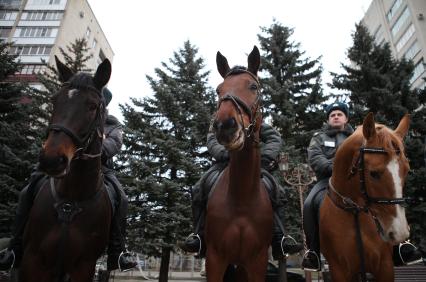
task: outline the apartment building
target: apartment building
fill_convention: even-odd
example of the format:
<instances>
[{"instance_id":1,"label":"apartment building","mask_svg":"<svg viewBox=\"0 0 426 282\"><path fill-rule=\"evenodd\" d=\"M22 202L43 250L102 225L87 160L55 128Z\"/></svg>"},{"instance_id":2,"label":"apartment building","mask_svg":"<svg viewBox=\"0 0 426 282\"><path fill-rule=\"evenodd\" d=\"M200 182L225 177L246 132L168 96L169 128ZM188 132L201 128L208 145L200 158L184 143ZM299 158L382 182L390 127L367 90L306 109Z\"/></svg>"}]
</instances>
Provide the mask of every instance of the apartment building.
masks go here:
<instances>
[{"instance_id":1,"label":"apartment building","mask_svg":"<svg viewBox=\"0 0 426 282\"><path fill-rule=\"evenodd\" d=\"M94 14L86 0L0 0L0 38L15 45L9 51L20 56L18 58L23 67L20 74L16 74L37 85L36 74L45 69L45 63L54 65L54 56L62 57L59 50L60 47L66 50L66 46L73 42L78 38L86 38L90 51L93 56L87 64L89 68L95 70L99 63L106 58L113 60L114 55L113 51Z\"/></svg>"},{"instance_id":2,"label":"apartment building","mask_svg":"<svg viewBox=\"0 0 426 282\"><path fill-rule=\"evenodd\" d=\"M362 21L374 37L377 44L382 44L385 42L389 42L392 51L395 57L399 59L403 58L410 59L414 62L415 68L414 73L410 81L413 88L423 88L426 86L423 79L426 75L425 71L426 45L426 0L373 0Z\"/></svg>"}]
</instances>

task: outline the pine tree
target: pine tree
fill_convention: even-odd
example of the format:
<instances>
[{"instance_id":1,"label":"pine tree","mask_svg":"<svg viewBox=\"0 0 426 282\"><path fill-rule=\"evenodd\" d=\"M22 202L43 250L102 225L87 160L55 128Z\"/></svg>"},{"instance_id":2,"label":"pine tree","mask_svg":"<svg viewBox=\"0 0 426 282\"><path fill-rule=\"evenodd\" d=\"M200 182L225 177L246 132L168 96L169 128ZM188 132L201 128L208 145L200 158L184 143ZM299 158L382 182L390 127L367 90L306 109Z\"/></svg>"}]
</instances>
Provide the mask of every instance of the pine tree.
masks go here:
<instances>
[{"instance_id":1,"label":"pine tree","mask_svg":"<svg viewBox=\"0 0 426 282\"><path fill-rule=\"evenodd\" d=\"M341 90L345 91L350 100L351 116L351 122L355 125L361 124L364 117L370 111L376 113L376 120L394 129L405 113L411 113L411 129L405 140L406 153L410 161L411 168L405 187L405 196L413 197L417 201L409 205L407 209L407 218L411 227L411 238L426 252L426 223L423 219L426 215L426 204L418 200L426 197L426 174L424 153L426 130L426 123L424 117L426 113L426 109L420 105L425 103L425 91L410 88L410 80L414 67L412 61L398 60L393 57L388 44L382 46L374 44L374 39L369 33L365 26L358 24L353 35L353 46L348 49L348 57L351 61L352 65L342 65L344 74L334 74L332 87Z\"/></svg>"},{"instance_id":2,"label":"pine tree","mask_svg":"<svg viewBox=\"0 0 426 282\"><path fill-rule=\"evenodd\" d=\"M183 240L191 231L191 188L211 162L207 157L205 143L210 120L214 109L214 91L206 85L209 72L204 72L204 59L197 57L198 50L188 40L181 49L173 55L168 64L163 62L161 68L155 68L156 77L146 76L153 91L153 96L142 99L132 98L133 106L127 104L122 107L125 127L124 142L125 147L120 157L122 164L122 181L128 188L131 201L131 218L129 224L130 241L133 249L142 250L146 255L162 256L159 281L167 281L167 275L170 253L178 240Z\"/></svg>"},{"instance_id":3,"label":"pine tree","mask_svg":"<svg viewBox=\"0 0 426 282\"><path fill-rule=\"evenodd\" d=\"M284 26L274 20L270 27L262 27L258 38L263 52L261 65L262 93L265 120L271 119L273 126L281 133L284 143L284 150L290 153L290 159L292 163L306 163L306 149L314 131L321 128L324 118L323 110L319 105L325 101L321 84L322 68L318 58L312 60L305 56L305 52L300 50L300 44L290 40L294 30ZM287 232L293 235L297 234L298 240L301 240L301 218L298 193L296 189L283 182L281 174L275 173L276 177L286 187L286 224Z\"/></svg>"},{"instance_id":4,"label":"pine tree","mask_svg":"<svg viewBox=\"0 0 426 282\"><path fill-rule=\"evenodd\" d=\"M29 177L36 164L41 142L41 138L44 132L40 128L40 121L39 117L44 117L41 107L45 100L24 81L20 81L19 76L13 76L20 71L20 66L17 62L17 56L8 53L11 44L0 41L0 155L0 192L1 196L0 205L0 237L7 237L9 236L14 218L19 192L26 184Z\"/></svg>"}]
</instances>

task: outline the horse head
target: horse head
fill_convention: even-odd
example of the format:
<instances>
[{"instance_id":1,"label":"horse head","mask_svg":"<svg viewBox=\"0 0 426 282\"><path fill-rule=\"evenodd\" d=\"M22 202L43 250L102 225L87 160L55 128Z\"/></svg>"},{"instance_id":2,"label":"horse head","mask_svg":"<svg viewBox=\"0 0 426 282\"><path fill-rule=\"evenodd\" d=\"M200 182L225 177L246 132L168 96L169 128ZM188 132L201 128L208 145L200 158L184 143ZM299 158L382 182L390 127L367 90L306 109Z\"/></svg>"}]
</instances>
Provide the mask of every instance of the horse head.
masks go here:
<instances>
[{"instance_id":1,"label":"horse head","mask_svg":"<svg viewBox=\"0 0 426 282\"><path fill-rule=\"evenodd\" d=\"M241 150L245 144L246 138L251 137L258 134L261 122L261 107L260 86L257 74L260 63L260 54L258 49L255 45L248 57L248 67L236 66L231 69L226 58L218 51L216 58L217 68L224 80L217 88L218 99L218 103L216 115L213 125L213 130L215 131L218 142L223 145L229 150Z\"/></svg>"},{"instance_id":2,"label":"horse head","mask_svg":"<svg viewBox=\"0 0 426 282\"><path fill-rule=\"evenodd\" d=\"M336 155L336 160L348 150L351 150L351 160L347 160L352 164L348 179L348 174L339 176L346 178L347 191L351 190L357 194L358 201L373 217L376 223L378 231L383 240L395 244L404 241L409 235L409 228L405 214L405 209L401 205L406 201L403 197L403 191L404 185L409 169L409 164L404 152L403 139L408 132L409 124L409 116L405 115L400 122L398 126L394 131L383 125L375 123L373 114L369 113L364 120L363 125L358 128L353 135L344 142ZM359 183L351 177L358 173ZM337 175L333 181L339 182Z\"/></svg>"},{"instance_id":3,"label":"horse head","mask_svg":"<svg viewBox=\"0 0 426 282\"><path fill-rule=\"evenodd\" d=\"M60 80L63 84L57 93L52 97L53 110L49 126L47 130L47 138L42 147L39 157L39 169L50 176L59 177L66 175L69 170L71 161L78 158L85 159L99 157L101 148L103 133L103 127L105 116L105 102L101 92L103 88L109 80L111 72L111 65L108 59L104 60L98 67L94 76L81 72L75 74L56 57L55 58Z\"/></svg>"}]
</instances>

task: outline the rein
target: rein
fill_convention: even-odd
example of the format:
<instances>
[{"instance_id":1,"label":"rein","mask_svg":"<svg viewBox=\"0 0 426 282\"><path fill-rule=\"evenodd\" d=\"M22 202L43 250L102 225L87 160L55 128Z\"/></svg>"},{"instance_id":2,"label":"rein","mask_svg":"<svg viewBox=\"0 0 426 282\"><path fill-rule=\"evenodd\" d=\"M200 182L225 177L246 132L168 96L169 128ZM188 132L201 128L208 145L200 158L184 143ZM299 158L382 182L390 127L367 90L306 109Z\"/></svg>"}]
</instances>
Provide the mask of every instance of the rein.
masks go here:
<instances>
[{"instance_id":1,"label":"rein","mask_svg":"<svg viewBox=\"0 0 426 282\"><path fill-rule=\"evenodd\" d=\"M249 74L253 78L254 78L256 82L258 87L257 92L256 99L250 107L243 101L237 96L229 94L225 95L218 100L217 110L219 110L222 102L227 101L231 101L238 113L240 117L240 124L244 130L245 137L247 138L251 137L253 133L256 126L256 121L258 117L261 112L261 100L260 87L260 83L256 75L246 70L239 69L237 70L231 71L225 75L224 79L231 75L245 73ZM249 123L246 128L244 123L243 116L243 112L247 114L249 118ZM253 109L255 110L253 114ZM254 140L257 142L259 140Z\"/></svg>"},{"instance_id":2,"label":"rein","mask_svg":"<svg viewBox=\"0 0 426 282\"><path fill-rule=\"evenodd\" d=\"M366 185L365 174L365 167L364 156L366 153L375 154L389 154L382 148L370 148L362 147L359 149L360 153L355 163L351 169L349 178L356 174L357 170L360 178L360 190L365 200L365 205L360 205L352 200L351 198L344 196L337 191L333 185L330 177L327 193L332 202L338 207L344 211L351 212L354 216L356 231L356 238L358 250L360 258L361 270L361 281L366 282L367 281L366 274L364 251L360 227L359 214L361 212L369 213L372 217L376 225L377 231L380 235L384 235L384 230L377 217L370 209L370 205L375 204L393 205L402 204L407 202L407 198L396 198L374 197L369 196ZM398 149L396 153L400 153Z\"/></svg>"},{"instance_id":3,"label":"rein","mask_svg":"<svg viewBox=\"0 0 426 282\"><path fill-rule=\"evenodd\" d=\"M82 159L84 160L96 158L101 156L102 152L95 154L87 154L86 152L93 139L92 139L94 134L97 133L98 137L102 139L103 135L100 129L102 119L101 115L104 111L104 104L102 101L102 95L100 91L96 88L91 86L86 86L86 88L91 91L96 93L101 100L96 110L96 115L90 124L89 129L85 135L81 138L74 133L74 132L66 127L59 124L50 124L46 131L46 136L51 131L58 132L62 132L69 136L73 142L77 147L73 160L76 159ZM62 87L68 87L69 83L65 82Z\"/></svg>"}]
</instances>

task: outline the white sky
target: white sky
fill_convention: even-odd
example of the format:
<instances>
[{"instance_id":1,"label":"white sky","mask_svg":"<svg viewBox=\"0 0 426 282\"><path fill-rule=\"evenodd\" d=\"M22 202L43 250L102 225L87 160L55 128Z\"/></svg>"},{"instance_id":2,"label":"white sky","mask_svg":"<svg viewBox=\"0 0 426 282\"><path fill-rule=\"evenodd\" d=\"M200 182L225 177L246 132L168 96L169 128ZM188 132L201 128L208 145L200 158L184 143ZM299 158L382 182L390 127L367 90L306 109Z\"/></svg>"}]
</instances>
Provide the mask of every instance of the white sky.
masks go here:
<instances>
[{"instance_id":1,"label":"white sky","mask_svg":"<svg viewBox=\"0 0 426 282\"><path fill-rule=\"evenodd\" d=\"M300 50L305 51L305 55L312 59L323 56L321 62L324 68L323 79L324 85L330 81L329 72L341 72L340 64L346 61L346 51L352 44L351 34L367 10L372 0L247 0L123 0L88 0L115 54L112 65L112 74L109 87L113 94L113 98L109 106L111 114L122 120L122 116L118 104L130 103L129 97L140 97L151 95L152 91L146 79L146 74L154 76L154 69L161 66L161 62L167 62L173 56L173 52L183 47L184 41L188 40L199 49L199 56L204 58L206 65L205 70L211 70L209 84L214 87L222 80L217 72L215 62L216 52L220 51L227 58L230 65L246 65L247 55L252 49L254 45L258 45L257 36L260 32L260 27L270 27L274 18L283 25L294 29L294 33L290 40L301 44Z\"/></svg>"}]
</instances>

